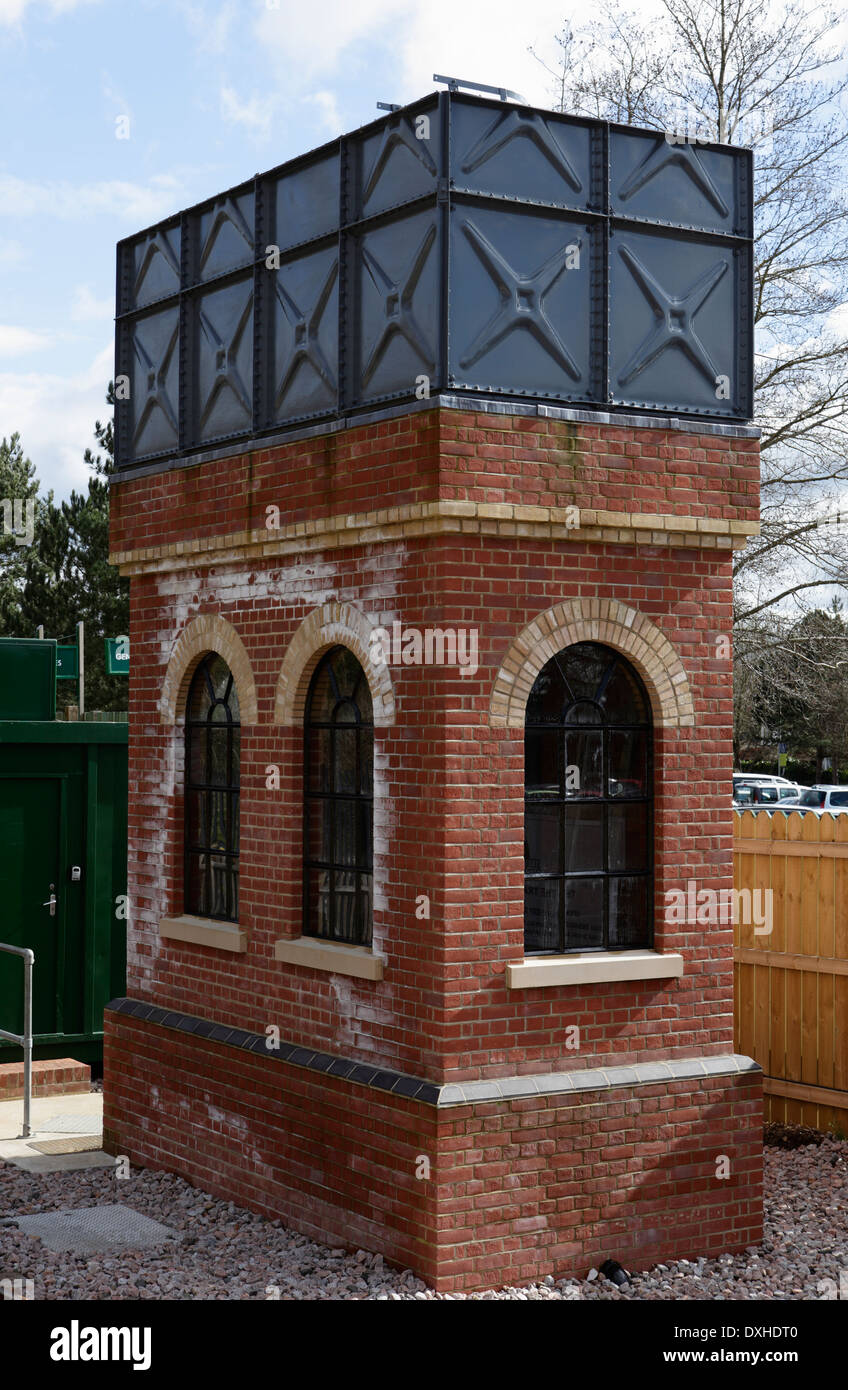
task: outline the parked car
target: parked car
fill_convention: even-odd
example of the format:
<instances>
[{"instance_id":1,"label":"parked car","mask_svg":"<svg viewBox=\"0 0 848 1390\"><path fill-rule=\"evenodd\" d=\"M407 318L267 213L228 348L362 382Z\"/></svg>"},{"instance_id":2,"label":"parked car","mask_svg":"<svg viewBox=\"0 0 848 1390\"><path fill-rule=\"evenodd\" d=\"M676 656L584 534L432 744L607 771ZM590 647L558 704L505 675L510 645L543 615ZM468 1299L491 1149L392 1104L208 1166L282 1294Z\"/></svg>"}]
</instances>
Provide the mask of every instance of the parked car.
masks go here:
<instances>
[{"instance_id":1,"label":"parked car","mask_svg":"<svg viewBox=\"0 0 848 1390\"><path fill-rule=\"evenodd\" d=\"M804 790L797 804L793 809L797 809L803 813L811 812L820 814L830 812L835 814L848 812L848 786L843 786L831 784L817 784L810 788Z\"/></svg>"},{"instance_id":2,"label":"parked car","mask_svg":"<svg viewBox=\"0 0 848 1390\"><path fill-rule=\"evenodd\" d=\"M737 783L734 778L733 797L733 804L735 809L756 809L769 806L776 808L780 803L780 788L769 782L761 782L753 780Z\"/></svg>"}]
</instances>

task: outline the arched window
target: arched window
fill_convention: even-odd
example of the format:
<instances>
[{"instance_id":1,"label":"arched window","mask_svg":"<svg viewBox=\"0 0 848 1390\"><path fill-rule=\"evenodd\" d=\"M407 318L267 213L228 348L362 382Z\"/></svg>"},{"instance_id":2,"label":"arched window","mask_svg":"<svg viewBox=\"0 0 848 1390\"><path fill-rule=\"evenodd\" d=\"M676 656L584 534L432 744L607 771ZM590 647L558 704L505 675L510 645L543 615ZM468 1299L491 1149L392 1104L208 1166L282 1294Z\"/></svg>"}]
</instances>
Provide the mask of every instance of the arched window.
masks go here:
<instances>
[{"instance_id":1,"label":"arched window","mask_svg":"<svg viewBox=\"0 0 848 1390\"><path fill-rule=\"evenodd\" d=\"M238 921L240 737L239 702L231 671L224 660L214 652L203 658L191 681L186 708L185 787L185 841L184 910L189 914L229 921Z\"/></svg>"},{"instance_id":2,"label":"arched window","mask_svg":"<svg viewBox=\"0 0 848 1390\"><path fill-rule=\"evenodd\" d=\"M585 641L562 650L541 669L528 700L525 731L525 952L534 953L632 949L652 944L653 773L651 709L642 681L630 663L612 648Z\"/></svg>"},{"instance_id":3,"label":"arched window","mask_svg":"<svg viewBox=\"0 0 848 1390\"><path fill-rule=\"evenodd\" d=\"M356 945L370 945L372 930L373 717L371 691L360 663L346 647L335 646L321 660L310 682L305 713L304 934Z\"/></svg>"}]
</instances>

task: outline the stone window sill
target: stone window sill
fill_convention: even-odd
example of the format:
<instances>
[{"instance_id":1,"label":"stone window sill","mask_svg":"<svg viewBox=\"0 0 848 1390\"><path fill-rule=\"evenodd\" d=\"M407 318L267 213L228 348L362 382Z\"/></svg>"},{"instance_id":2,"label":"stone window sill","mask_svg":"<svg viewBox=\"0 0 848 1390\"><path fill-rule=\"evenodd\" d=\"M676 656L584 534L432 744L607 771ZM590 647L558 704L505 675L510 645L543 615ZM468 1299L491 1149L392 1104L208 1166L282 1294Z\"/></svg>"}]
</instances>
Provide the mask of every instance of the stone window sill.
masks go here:
<instances>
[{"instance_id":1,"label":"stone window sill","mask_svg":"<svg viewBox=\"0 0 848 1390\"><path fill-rule=\"evenodd\" d=\"M383 978L384 959L374 954L370 948L347 945L314 937L301 937L296 939L283 938L276 941L274 948L274 958L279 961L358 978L379 981Z\"/></svg>"},{"instance_id":2,"label":"stone window sill","mask_svg":"<svg viewBox=\"0 0 848 1390\"><path fill-rule=\"evenodd\" d=\"M620 952L588 953L558 956L531 957L506 966L506 983L508 989L525 989L561 985L579 985L603 982L634 981L680 977L683 973L683 957L676 953L662 954L648 949Z\"/></svg>"},{"instance_id":3,"label":"stone window sill","mask_svg":"<svg viewBox=\"0 0 848 1390\"><path fill-rule=\"evenodd\" d=\"M235 923L184 914L176 917L162 918L159 923L159 933L163 939L187 942L192 944L208 946L221 950L239 953L245 952L247 948L247 934Z\"/></svg>"}]
</instances>

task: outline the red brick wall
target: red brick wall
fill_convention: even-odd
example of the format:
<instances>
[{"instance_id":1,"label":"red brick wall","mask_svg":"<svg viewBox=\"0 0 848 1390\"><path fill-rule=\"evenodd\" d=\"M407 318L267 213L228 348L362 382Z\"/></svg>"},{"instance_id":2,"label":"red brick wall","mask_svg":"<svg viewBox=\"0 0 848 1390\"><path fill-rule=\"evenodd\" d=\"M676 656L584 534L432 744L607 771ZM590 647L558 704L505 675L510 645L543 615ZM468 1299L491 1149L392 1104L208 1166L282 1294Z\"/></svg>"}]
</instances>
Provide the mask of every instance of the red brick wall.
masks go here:
<instances>
[{"instance_id":1,"label":"red brick wall","mask_svg":"<svg viewBox=\"0 0 848 1390\"><path fill-rule=\"evenodd\" d=\"M268 505L280 507L282 524L440 499L669 514L730 520L755 520L758 514L759 461L757 440L668 430L434 409L164 472L123 480L112 491L111 541L116 552L192 539L205 539L265 526Z\"/></svg>"},{"instance_id":2,"label":"red brick wall","mask_svg":"<svg viewBox=\"0 0 848 1390\"><path fill-rule=\"evenodd\" d=\"M739 1250L761 1241L762 1133L761 1077L757 1073L734 1077L722 1076L566 1096L549 1096L459 1107L439 1114L439 1287L478 1287L529 1282L550 1273L584 1275L610 1257L637 1271L668 1260ZM719 1154L729 1159L729 1177L716 1177Z\"/></svg>"},{"instance_id":3,"label":"red brick wall","mask_svg":"<svg viewBox=\"0 0 848 1390\"><path fill-rule=\"evenodd\" d=\"M608 1257L640 1270L660 1260L737 1250L759 1241L762 1148L759 1075L723 1076L570 1095L437 1109L109 1012L106 1029L104 1142L109 1152L128 1156L133 1163L178 1171L204 1190L284 1221L315 1239L376 1250L398 1265L409 1266L442 1291L481 1288L565 1275L581 1276ZM717 1178L716 1158L723 1154L730 1160L729 1178ZM415 1177L421 1155L430 1158L429 1180Z\"/></svg>"},{"instance_id":4,"label":"red brick wall","mask_svg":"<svg viewBox=\"0 0 848 1390\"><path fill-rule=\"evenodd\" d=\"M732 1050L731 930L697 925L667 930L660 915L668 887L733 885L729 801L732 708L730 662L716 657L716 638L730 631L730 552L545 542L540 540L433 537L251 566L248 572L224 566L133 578L130 761L130 891L134 915L128 993L258 1031L275 1022L287 1036L437 1080L603 1062ZM687 969L680 980L507 993L504 965L523 955L523 739L520 731L489 727L491 685L512 639L535 615L566 597L613 596L645 613L672 642L684 663L695 701L696 728L655 732L657 946L683 952ZM273 961L273 942L301 932L301 735L272 725L276 678L292 635L313 607L330 598L353 602L376 621L479 628L480 670L472 677L446 667L392 667L398 722L377 732L378 800L376 946L388 961L383 982L359 982ZM175 635L197 612L218 612L237 628L256 678L260 725L243 733L241 924L248 933L248 952L242 956L158 939L158 918L182 909L182 731L162 726L157 703ZM580 1052L564 1051L565 1030L576 1023L582 1031ZM281 768L281 791L266 789L267 766ZM415 918L416 896L430 897L430 921Z\"/></svg>"}]
</instances>

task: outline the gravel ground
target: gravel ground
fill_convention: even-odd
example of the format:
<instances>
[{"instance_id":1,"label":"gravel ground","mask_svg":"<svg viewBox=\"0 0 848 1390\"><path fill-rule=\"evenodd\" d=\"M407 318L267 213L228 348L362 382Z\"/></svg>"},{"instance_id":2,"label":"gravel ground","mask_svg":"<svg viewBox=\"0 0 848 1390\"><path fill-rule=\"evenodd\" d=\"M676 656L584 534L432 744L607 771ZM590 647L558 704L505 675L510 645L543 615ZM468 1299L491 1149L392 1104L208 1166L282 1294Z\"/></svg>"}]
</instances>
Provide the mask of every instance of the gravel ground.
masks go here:
<instances>
[{"instance_id":1,"label":"gravel ground","mask_svg":"<svg viewBox=\"0 0 848 1390\"><path fill-rule=\"evenodd\" d=\"M87 1257L45 1251L40 1242L8 1226L0 1227L0 1275L34 1279L36 1299L183 1299L382 1300L474 1298L491 1299L813 1300L824 1296L818 1282L828 1279L838 1285L841 1270L848 1276L848 1142L831 1138L791 1150L765 1149L766 1236L763 1245L741 1255L680 1261L632 1275L632 1282L621 1291L593 1271L586 1281L567 1280L469 1295L437 1295L410 1273L386 1268L380 1256L328 1248L226 1202L215 1200L174 1175L136 1170L128 1181L117 1181L100 1169L41 1175L0 1164L0 1220L18 1214L120 1201L184 1234L179 1247Z\"/></svg>"}]
</instances>

